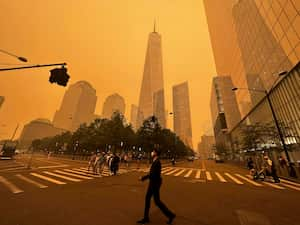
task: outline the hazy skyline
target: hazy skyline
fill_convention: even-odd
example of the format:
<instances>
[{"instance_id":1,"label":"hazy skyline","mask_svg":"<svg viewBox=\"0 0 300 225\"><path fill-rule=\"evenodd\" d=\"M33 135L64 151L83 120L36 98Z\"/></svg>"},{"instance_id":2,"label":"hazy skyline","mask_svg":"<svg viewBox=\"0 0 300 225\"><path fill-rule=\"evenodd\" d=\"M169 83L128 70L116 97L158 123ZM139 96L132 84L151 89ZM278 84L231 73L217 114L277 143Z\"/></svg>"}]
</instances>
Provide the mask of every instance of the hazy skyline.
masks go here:
<instances>
[{"instance_id":1,"label":"hazy skyline","mask_svg":"<svg viewBox=\"0 0 300 225\"><path fill-rule=\"evenodd\" d=\"M148 35L152 32L154 19L156 19L157 29L162 36L162 44L166 107L169 112L172 108L172 100L171 93L173 85L187 80L190 84L190 94L192 118L193 139L194 145L200 140L200 136L211 127L209 104L211 77L216 74L203 4L201 0L182 1L178 0L134 0L98 1L94 0L73 2L69 0L37 1L29 0L24 3L17 1L0 1L0 23L2 30L0 38L1 44L0 48L28 58L30 64L54 63L63 62L68 63L68 72L71 77L69 85L81 80L89 81L97 91L98 99L96 109L96 114L101 114L103 102L107 96L116 92L123 96L127 105L137 104L143 72ZM1 72L0 82L1 94L6 100L0 111L0 123L7 126L1 126L0 139L10 137L16 125L20 123L19 135L25 123L37 118L47 118L52 120L56 109L60 106L66 88L48 83L49 73L49 68L18 71ZM17 60L8 56L0 54L0 64L18 64ZM127 107L125 115L129 121L130 115L130 107ZM172 123L172 118L168 118L168 128Z\"/></svg>"}]
</instances>

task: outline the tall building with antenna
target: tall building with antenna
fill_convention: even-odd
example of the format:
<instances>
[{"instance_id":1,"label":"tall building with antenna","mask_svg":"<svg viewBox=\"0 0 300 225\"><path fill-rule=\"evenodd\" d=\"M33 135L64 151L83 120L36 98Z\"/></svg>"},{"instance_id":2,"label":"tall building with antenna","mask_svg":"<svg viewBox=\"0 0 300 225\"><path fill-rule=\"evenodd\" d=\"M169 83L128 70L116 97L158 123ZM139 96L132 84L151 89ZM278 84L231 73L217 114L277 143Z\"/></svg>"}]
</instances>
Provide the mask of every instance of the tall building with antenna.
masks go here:
<instances>
[{"instance_id":1,"label":"tall building with antenna","mask_svg":"<svg viewBox=\"0 0 300 225\"><path fill-rule=\"evenodd\" d=\"M156 25L154 22L154 27L153 32L149 33L148 43L145 61L144 68L142 83L140 91L138 110L137 126L140 127L145 119L146 119L153 115L157 117L159 122L162 127L166 127L165 101L164 94L163 69L161 36L156 30Z\"/></svg>"}]
</instances>

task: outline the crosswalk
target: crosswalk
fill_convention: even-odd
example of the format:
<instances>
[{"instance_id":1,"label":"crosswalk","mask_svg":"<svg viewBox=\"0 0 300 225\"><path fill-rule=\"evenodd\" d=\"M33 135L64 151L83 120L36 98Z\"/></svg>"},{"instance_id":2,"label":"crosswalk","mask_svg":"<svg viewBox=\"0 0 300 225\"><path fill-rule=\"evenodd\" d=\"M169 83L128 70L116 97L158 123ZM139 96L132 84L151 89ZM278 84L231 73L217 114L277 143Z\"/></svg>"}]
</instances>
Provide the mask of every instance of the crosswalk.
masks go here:
<instances>
[{"instance_id":1,"label":"crosswalk","mask_svg":"<svg viewBox=\"0 0 300 225\"><path fill-rule=\"evenodd\" d=\"M31 172L24 174L16 174L9 177L9 178L4 175L0 175L0 192L2 189L7 190L12 193L16 194L25 192L27 185L37 188L43 189L47 188L52 185L65 185L69 183L78 183L83 182L89 180L111 176L111 174L108 168L104 168L101 174L96 174L83 167L78 168L65 168L50 170L44 170ZM129 171L121 168L118 172L118 174L123 174Z\"/></svg>"},{"instance_id":2,"label":"crosswalk","mask_svg":"<svg viewBox=\"0 0 300 225\"><path fill-rule=\"evenodd\" d=\"M296 191L300 191L300 184L290 181L281 178L281 183L275 183L264 181L254 181L250 175L246 175L237 173L232 174L227 172L220 172L208 171L201 169L188 168L172 167L164 167L161 172L163 176L167 176L182 177L186 179L189 178L195 181L200 181L215 182L213 181L224 183L232 183L240 185L251 185L257 187L268 187L273 188L277 190L282 190L291 189ZM143 169L139 172L148 172L150 169Z\"/></svg>"}]
</instances>

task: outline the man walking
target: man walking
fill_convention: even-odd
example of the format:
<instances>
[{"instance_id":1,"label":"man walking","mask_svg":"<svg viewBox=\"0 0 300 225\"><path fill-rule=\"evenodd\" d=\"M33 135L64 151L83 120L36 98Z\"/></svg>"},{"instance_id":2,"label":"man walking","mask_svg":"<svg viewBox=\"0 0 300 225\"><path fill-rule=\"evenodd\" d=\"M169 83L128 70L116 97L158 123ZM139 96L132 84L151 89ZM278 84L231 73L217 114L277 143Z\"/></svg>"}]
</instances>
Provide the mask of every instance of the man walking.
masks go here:
<instances>
[{"instance_id":1,"label":"man walking","mask_svg":"<svg viewBox=\"0 0 300 225\"><path fill-rule=\"evenodd\" d=\"M153 157L153 162L151 166L149 174L140 178L141 182L147 179L149 179L149 184L146 196L145 203L144 218L136 222L140 224L145 224L150 222L149 219L150 202L153 195L155 204L158 206L163 213L168 219L167 224L172 224L173 220L177 216L173 213L161 202L160 197L160 188L162 183L161 172L161 164L159 158L158 158L160 153L158 149L154 149L151 153L152 159Z\"/></svg>"}]
</instances>

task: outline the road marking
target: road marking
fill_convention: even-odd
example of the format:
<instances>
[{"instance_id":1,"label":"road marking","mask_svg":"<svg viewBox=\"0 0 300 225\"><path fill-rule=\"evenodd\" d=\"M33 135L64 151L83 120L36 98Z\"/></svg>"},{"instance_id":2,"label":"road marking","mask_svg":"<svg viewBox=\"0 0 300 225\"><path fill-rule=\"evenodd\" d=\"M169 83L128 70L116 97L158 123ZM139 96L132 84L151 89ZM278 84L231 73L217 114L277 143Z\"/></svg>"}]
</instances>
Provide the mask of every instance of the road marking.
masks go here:
<instances>
[{"instance_id":1,"label":"road marking","mask_svg":"<svg viewBox=\"0 0 300 225\"><path fill-rule=\"evenodd\" d=\"M17 167L4 169L0 169L0 172L4 171L8 171L21 170L28 168L24 166L21 167Z\"/></svg>"},{"instance_id":2,"label":"road marking","mask_svg":"<svg viewBox=\"0 0 300 225\"><path fill-rule=\"evenodd\" d=\"M204 160L202 160L202 169L205 170L206 170L206 168Z\"/></svg>"},{"instance_id":3,"label":"road marking","mask_svg":"<svg viewBox=\"0 0 300 225\"><path fill-rule=\"evenodd\" d=\"M242 184L244 183L234 177L228 173L225 173L226 177L227 176L236 183L238 184Z\"/></svg>"},{"instance_id":4,"label":"road marking","mask_svg":"<svg viewBox=\"0 0 300 225\"><path fill-rule=\"evenodd\" d=\"M68 172L61 171L59 170L55 170L54 172L66 175L69 175L77 178L86 179L90 180L94 178L91 177L88 177L88 175L86 176L84 176Z\"/></svg>"},{"instance_id":5,"label":"road marking","mask_svg":"<svg viewBox=\"0 0 300 225\"><path fill-rule=\"evenodd\" d=\"M193 170L194 169L190 169L186 175L183 177L187 178L192 174Z\"/></svg>"},{"instance_id":6,"label":"road marking","mask_svg":"<svg viewBox=\"0 0 300 225\"><path fill-rule=\"evenodd\" d=\"M15 175L15 176L22 180L34 185L40 188L47 188L48 186L42 184L31 179L24 176L20 174L19 174Z\"/></svg>"},{"instance_id":7,"label":"road marking","mask_svg":"<svg viewBox=\"0 0 300 225\"><path fill-rule=\"evenodd\" d=\"M211 182L212 178L210 172L206 171L205 174L206 172L206 176L207 180L210 180Z\"/></svg>"},{"instance_id":8,"label":"road marking","mask_svg":"<svg viewBox=\"0 0 300 225\"><path fill-rule=\"evenodd\" d=\"M300 184L294 182L288 181L290 180L281 179L280 178L281 182L290 184L296 186L300 187Z\"/></svg>"},{"instance_id":9,"label":"road marking","mask_svg":"<svg viewBox=\"0 0 300 225\"><path fill-rule=\"evenodd\" d=\"M201 174L201 170L199 169L198 169L195 177L196 179L200 179Z\"/></svg>"},{"instance_id":10,"label":"road marking","mask_svg":"<svg viewBox=\"0 0 300 225\"><path fill-rule=\"evenodd\" d=\"M167 168L163 168L161 172L161 173L165 173L170 171L174 169L175 168L165 167Z\"/></svg>"},{"instance_id":11,"label":"road marking","mask_svg":"<svg viewBox=\"0 0 300 225\"><path fill-rule=\"evenodd\" d=\"M70 170L72 169L64 169L64 171L75 173L83 175L86 175L91 177L100 178L101 176L100 175L96 175L88 174L84 172L78 171L74 169Z\"/></svg>"},{"instance_id":12,"label":"road marking","mask_svg":"<svg viewBox=\"0 0 300 225\"><path fill-rule=\"evenodd\" d=\"M62 165L62 163L60 162L56 162L49 160L47 160L39 158L34 158L35 161L39 161L48 163L52 164L50 163L58 165Z\"/></svg>"},{"instance_id":13,"label":"road marking","mask_svg":"<svg viewBox=\"0 0 300 225\"><path fill-rule=\"evenodd\" d=\"M110 176L111 175L109 170L106 168L102 171L101 175L98 174L99 173L89 172L86 168L84 169L76 169L76 170L87 173L88 174L94 175L103 176L103 175L106 176Z\"/></svg>"},{"instance_id":14,"label":"road marking","mask_svg":"<svg viewBox=\"0 0 300 225\"><path fill-rule=\"evenodd\" d=\"M15 185L6 179L4 177L0 176L0 183L4 184L11 192L15 194L25 192L19 188Z\"/></svg>"},{"instance_id":15,"label":"road marking","mask_svg":"<svg viewBox=\"0 0 300 225\"><path fill-rule=\"evenodd\" d=\"M248 179L248 178L243 176L239 174L235 174L235 175L244 180L245 180L250 183L256 186L263 186L263 185L256 182L250 179Z\"/></svg>"},{"instance_id":16,"label":"road marking","mask_svg":"<svg viewBox=\"0 0 300 225\"><path fill-rule=\"evenodd\" d=\"M300 191L300 188L294 186L286 183L282 183L280 184L286 187L288 187L295 190Z\"/></svg>"},{"instance_id":17,"label":"road marking","mask_svg":"<svg viewBox=\"0 0 300 225\"><path fill-rule=\"evenodd\" d=\"M275 184L263 181L262 183L268 186L270 186L277 189L281 189L281 190L285 189L285 188ZM250 175L245 175L249 178L252 178L252 176Z\"/></svg>"},{"instance_id":18,"label":"road marking","mask_svg":"<svg viewBox=\"0 0 300 225\"><path fill-rule=\"evenodd\" d=\"M187 169L182 169L182 170L175 174L174 175L174 176L178 176L185 172L186 170Z\"/></svg>"},{"instance_id":19,"label":"road marking","mask_svg":"<svg viewBox=\"0 0 300 225\"><path fill-rule=\"evenodd\" d=\"M227 182L221 174L217 172L215 172L216 175L221 182Z\"/></svg>"},{"instance_id":20,"label":"road marking","mask_svg":"<svg viewBox=\"0 0 300 225\"><path fill-rule=\"evenodd\" d=\"M61 178L67 180L75 182L80 182L81 180L73 178L68 177L61 175L53 173L54 172L43 171L43 173L53 176Z\"/></svg>"},{"instance_id":21,"label":"road marking","mask_svg":"<svg viewBox=\"0 0 300 225\"><path fill-rule=\"evenodd\" d=\"M59 181L55 179L45 176L44 176L40 174L34 173L29 173L34 176L45 180L53 183L63 185L61 184L66 184L65 182Z\"/></svg>"},{"instance_id":22,"label":"road marking","mask_svg":"<svg viewBox=\"0 0 300 225\"><path fill-rule=\"evenodd\" d=\"M36 168L41 169L54 168L62 167L66 167L70 165L62 164L61 165L47 166L41 166Z\"/></svg>"},{"instance_id":23,"label":"road marking","mask_svg":"<svg viewBox=\"0 0 300 225\"><path fill-rule=\"evenodd\" d=\"M170 175L180 170L181 169L175 169L169 172L165 173L165 175Z\"/></svg>"}]
</instances>

